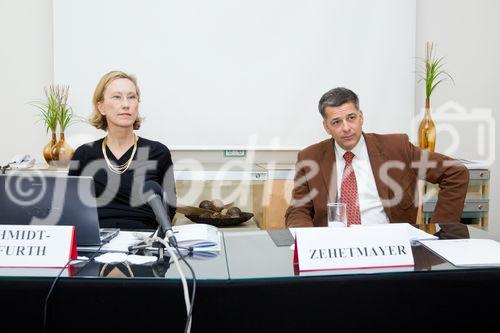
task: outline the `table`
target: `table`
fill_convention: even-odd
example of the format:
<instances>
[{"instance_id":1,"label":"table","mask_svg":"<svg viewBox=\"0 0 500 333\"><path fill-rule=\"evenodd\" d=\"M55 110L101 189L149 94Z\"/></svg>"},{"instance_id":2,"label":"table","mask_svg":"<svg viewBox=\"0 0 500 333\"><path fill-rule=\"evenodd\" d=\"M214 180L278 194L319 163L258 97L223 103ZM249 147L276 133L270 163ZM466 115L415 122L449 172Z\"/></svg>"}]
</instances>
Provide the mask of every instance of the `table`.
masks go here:
<instances>
[{"instance_id":1,"label":"table","mask_svg":"<svg viewBox=\"0 0 500 333\"><path fill-rule=\"evenodd\" d=\"M221 254L215 258L204 260L189 258L198 276L198 288L194 307L192 332L328 332L425 331L469 329L476 331L480 324L496 330L498 325L496 304L500 298L500 268L492 267L472 269L457 268L426 250L423 246L414 246L415 270L403 272L396 271L327 273L319 275L299 275L293 268L291 250L287 247L276 247L266 231L234 231L224 233ZM186 317L181 285L174 267L169 268L166 279L155 277L151 267L132 266L133 279L125 266L107 267L92 262L75 276L61 278L57 283L50 301L48 320L51 332L83 331L88 332L151 332L158 331L179 332L183 330ZM43 303L53 278L54 271L10 270L2 269L0 273L0 291L3 327L18 325L18 331L41 332ZM499 238L470 226L471 238ZM101 271L107 277L98 277Z\"/></svg>"}]
</instances>

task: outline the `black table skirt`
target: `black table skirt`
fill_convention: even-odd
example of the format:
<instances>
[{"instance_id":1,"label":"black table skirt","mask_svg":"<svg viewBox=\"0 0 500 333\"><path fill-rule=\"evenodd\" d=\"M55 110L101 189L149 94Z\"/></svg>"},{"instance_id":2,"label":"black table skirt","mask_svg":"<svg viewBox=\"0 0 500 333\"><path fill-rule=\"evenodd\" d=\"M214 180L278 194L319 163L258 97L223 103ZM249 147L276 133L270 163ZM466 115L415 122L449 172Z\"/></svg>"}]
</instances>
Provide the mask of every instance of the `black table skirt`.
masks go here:
<instances>
[{"instance_id":1,"label":"black table skirt","mask_svg":"<svg viewBox=\"0 0 500 333\"><path fill-rule=\"evenodd\" d=\"M498 331L498 303L500 299L500 270L464 270L448 272L417 272L370 275L357 275L276 279L211 281L199 281L194 310L192 332L384 332L391 331L406 332L411 331L428 332L441 331L448 332L455 329L476 331L485 326ZM63 278L58 282L51 298L48 315L50 332L183 332L186 314L180 281L156 279ZM3 328L17 327L18 332L41 332L43 316L43 302L53 279L47 278L0 278L1 315Z\"/></svg>"}]
</instances>

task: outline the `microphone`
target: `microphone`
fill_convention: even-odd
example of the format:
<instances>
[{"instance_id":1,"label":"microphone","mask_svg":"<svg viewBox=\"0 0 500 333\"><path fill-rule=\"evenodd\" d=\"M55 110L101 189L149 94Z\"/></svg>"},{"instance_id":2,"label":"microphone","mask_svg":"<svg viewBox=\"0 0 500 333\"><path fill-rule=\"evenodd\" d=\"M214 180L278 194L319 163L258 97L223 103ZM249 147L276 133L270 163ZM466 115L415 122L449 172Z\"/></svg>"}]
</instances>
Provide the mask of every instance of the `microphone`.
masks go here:
<instances>
[{"instance_id":1,"label":"microphone","mask_svg":"<svg viewBox=\"0 0 500 333\"><path fill-rule=\"evenodd\" d=\"M149 180L144 183L144 191L142 195L144 201L147 202L152 209L160 226L159 237L167 237L169 242L173 247L177 247L177 242L172 229L170 218L168 215L165 207L162 200L163 191L161 187L157 182Z\"/></svg>"}]
</instances>

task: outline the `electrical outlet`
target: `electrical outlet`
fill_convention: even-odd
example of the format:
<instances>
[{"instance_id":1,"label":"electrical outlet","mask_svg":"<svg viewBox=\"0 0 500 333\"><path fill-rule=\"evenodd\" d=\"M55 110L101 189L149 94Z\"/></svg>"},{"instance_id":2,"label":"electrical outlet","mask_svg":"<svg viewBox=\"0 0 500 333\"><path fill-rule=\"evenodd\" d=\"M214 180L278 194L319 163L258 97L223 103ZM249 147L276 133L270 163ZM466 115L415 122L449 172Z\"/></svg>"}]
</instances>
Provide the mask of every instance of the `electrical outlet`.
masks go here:
<instances>
[{"instance_id":1,"label":"electrical outlet","mask_svg":"<svg viewBox=\"0 0 500 333\"><path fill-rule=\"evenodd\" d=\"M227 157L245 157L246 155L246 150L224 150L224 156Z\"/></svg>"}]
</instances>

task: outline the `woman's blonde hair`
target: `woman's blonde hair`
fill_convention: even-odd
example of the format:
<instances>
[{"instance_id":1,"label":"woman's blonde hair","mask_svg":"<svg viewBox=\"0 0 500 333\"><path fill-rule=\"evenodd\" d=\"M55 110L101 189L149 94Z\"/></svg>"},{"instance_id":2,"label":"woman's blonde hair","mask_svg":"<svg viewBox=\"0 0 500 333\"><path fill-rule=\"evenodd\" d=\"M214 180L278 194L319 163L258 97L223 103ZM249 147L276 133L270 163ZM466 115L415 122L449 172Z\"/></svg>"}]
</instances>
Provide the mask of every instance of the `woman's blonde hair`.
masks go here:
<instances>
[{"instance_id":1,"label":"woman's blonde hair","mask_svg":"<svg viewBox=\"0 0 500 333\"><path fill-rule=\"evenodd\" d=\"M108 85L113 81L117 79L128 79L134 84L139 102L140 100L140 90L138 86L136 76L120 71L112 71L107 73L102 77L98 83L94 92L93 99L93 111L91 115L89 120L90 124L97 128L106 131L108 127L106 117L101 114L98 109L98 104L104 100L104 93ZM138 130L142 122L142 118L138 116L133 125L134 130Z\"/></svg>"}]
</instances>

